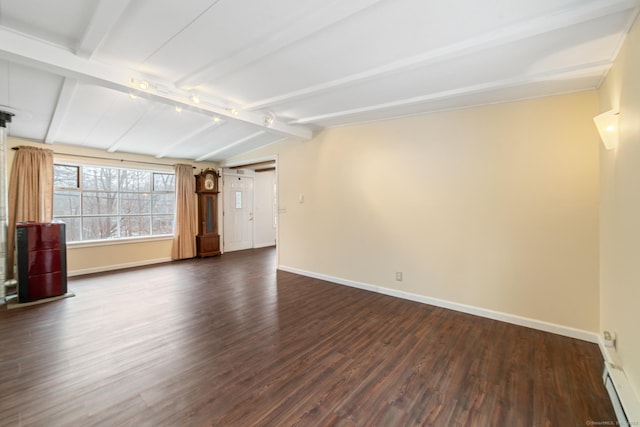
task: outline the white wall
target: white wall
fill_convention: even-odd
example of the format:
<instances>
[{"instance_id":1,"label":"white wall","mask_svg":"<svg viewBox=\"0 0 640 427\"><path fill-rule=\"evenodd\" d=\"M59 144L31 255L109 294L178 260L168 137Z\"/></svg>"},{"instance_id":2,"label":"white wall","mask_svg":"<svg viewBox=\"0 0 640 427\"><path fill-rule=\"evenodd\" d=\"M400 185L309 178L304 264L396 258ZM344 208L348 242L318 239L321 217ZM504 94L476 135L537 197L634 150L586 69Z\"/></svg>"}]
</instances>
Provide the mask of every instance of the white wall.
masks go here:
<instances>
[{"instance_id":1,"label":"white wall","mask_svg":"<svg viewBox=\"0 0 640 427\"><path fill-rule=\"evenodd\" d=\"M617 150L600 150L601 172L601 244L600 248L601 314L601 329L617 333L617 349L610 354L616 363L622 366L635 394L636 400L640 408L640 322L638 318L640 311L640 23L636 21L603 85L600 90L600 112L614 108L620 111L620 141Z\"/></svg>"},{"instance_id":2,"label":"white wall","mask_svg":"<svg viewBox=\"0 0 640 427\"><path fill-rule=\"evenodd\" d=\"M580 93L326 130L307 143L288 142L246 154L247 159L278 154L279 208L287 211L279 216L279 261L281 266L529 318L591 332L599 330L598 237L598 135L591 118L599 111L596 91ZM395 282L396 271L403 271L405 281ZM306 201L298 203L301 193Z\"/></svg>"}]
</instances>

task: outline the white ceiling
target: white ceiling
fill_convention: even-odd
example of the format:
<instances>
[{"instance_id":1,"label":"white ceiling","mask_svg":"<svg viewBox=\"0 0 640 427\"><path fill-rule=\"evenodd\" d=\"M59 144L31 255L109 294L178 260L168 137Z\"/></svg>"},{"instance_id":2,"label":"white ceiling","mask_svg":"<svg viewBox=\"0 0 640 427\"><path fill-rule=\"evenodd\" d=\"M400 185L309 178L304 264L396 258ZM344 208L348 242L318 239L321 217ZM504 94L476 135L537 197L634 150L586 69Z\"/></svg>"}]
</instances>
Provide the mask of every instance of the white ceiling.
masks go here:
<instances>
[{"instance_id":1,"label":"white ceiling","mask_svg":"<svg viewBox=\"0 0 640 427\"><path fill-rule=\"evenodd\" d=\"M16 113L8 135L50 143L63 143L106 150L185 159L218 161L285 138L309 139L317 129L436 111L598 88L639 10L640 0L269 0L0 0L0 108ZM142 79L151 85L146 91L136 88ZM201 99L197 105L190 98L193 94Z\"/></svg>"}]
</instances>

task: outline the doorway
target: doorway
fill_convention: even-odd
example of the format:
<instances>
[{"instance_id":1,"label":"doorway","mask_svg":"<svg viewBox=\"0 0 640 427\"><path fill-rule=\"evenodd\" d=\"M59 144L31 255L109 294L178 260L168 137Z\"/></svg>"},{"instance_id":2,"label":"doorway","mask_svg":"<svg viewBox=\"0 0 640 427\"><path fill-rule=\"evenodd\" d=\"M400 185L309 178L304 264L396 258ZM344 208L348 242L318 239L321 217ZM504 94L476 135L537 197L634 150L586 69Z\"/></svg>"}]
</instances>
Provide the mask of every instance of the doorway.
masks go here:
<instances>
[{"instance_id":1,"label":"doorway","mask_svg":"<svg viewBox=\"0 0 640 427\"><path fill-rule=\"evenodd\" d=\"M224 168L223 173L223 201L222 205L223 231L222 239L224 252L263 247L276 246L277 238L277 183L276 160L263 161Z\"/></svg>"}]
</instances>

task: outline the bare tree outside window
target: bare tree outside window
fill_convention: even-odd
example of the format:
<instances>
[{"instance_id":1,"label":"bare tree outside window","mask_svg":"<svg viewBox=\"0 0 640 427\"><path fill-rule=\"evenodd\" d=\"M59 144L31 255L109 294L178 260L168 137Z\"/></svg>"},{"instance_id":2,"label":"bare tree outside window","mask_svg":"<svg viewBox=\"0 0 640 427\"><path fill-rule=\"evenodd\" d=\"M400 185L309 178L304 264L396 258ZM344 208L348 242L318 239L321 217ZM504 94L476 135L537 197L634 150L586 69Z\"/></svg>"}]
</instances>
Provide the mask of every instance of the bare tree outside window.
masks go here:
<instances>
[{"instance_id":1,"label":"bare tree outside window","mask_svg":"<svg viewBox=\"0 0 640 427\"><path fill-rule=\"evenodd\" d=\"M82 165L55 165L54 166L54 218L64 221L67 225L67 242L126 238L173 234L173 228L175 216L175 176L171 173L163 173L144 170Z\"/></svg>"}]
</instances>

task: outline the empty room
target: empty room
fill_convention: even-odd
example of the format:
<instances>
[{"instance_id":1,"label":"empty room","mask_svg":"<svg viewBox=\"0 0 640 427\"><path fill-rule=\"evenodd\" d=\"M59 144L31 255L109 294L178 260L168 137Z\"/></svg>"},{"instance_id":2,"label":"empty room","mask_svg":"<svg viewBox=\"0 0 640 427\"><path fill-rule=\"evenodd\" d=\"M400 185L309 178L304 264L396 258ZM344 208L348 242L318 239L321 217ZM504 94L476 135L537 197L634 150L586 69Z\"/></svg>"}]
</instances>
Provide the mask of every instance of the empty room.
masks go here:
<instances>
[{"instance_id":1,"label":"empty room","mask_svg":"<svg viewBox=\"0 0 640 427\"><path fill-rule=\"evenodd\" d=\"M638 425L640 421L640 336L637 319L640 285L640 0L453 1L381 0L324 1L140 0L0 0L0 426L525 426Z\"/></svg>"}]
</instances>

